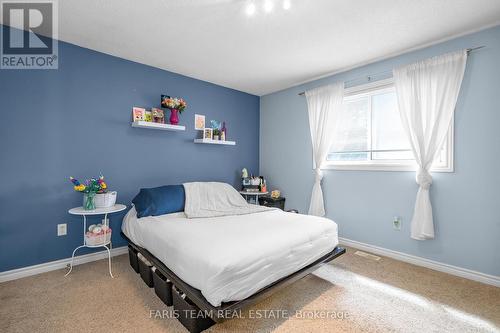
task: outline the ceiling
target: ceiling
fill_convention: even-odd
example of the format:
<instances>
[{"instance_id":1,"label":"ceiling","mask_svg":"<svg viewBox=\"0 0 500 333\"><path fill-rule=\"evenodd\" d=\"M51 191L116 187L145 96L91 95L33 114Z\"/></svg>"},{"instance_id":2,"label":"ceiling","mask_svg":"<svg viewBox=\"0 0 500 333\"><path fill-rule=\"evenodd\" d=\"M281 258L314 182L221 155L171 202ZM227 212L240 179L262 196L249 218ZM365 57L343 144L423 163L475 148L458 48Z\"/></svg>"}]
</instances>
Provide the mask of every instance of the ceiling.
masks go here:
<instances>
[{"instance_id":1,"label":"ceiling","mask_svg":"<svg viewBox=\"0 0 500 333\"><path fill-rule=\"evenodd\" d=\"M500 23L500 0L290 0L290 9L283 10L283 0L253 0L258 10L250 17L246 12L249 0L84 0L59 0L59 39L84 47L257 95L262 95L293 86L330 73L337 72L441 40ZM272 1L275 8L269 13L264 13L263 1Z\"/></svg>"}]
</instances>

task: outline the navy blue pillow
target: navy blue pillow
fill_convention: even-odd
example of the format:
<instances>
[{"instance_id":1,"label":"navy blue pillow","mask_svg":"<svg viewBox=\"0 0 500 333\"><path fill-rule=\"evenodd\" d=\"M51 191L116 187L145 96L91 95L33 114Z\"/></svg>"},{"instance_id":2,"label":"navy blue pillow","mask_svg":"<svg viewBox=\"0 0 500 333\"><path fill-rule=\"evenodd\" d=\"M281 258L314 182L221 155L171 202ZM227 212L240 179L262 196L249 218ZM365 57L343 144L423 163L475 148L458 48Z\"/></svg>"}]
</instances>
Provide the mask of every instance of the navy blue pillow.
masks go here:
<instances>
[{"instance_id":1,"label":"navy blue pillow","mask_svg":"<svg viewBox=\"0 0 500 333\"><path fill-rule=\"evenodd\" d=\"M149 216L155 216L184 211L185 197L184 185L168 185L159 187L146 189L141 189L139 193L132 201L136 209L138 218Z\"/></svg>"}]
</instances>

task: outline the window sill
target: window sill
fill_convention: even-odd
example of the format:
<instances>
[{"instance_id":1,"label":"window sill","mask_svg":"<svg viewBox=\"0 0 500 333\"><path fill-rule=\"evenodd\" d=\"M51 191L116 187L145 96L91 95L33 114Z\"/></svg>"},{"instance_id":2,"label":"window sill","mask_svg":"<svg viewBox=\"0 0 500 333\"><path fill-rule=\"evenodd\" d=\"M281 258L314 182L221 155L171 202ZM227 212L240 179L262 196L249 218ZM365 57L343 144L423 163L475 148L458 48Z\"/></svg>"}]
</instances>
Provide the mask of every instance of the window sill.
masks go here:
<instances>
[{"instance_id":1,"label":"window sill","mask_svg":"<svg viewBox=\"0 0 500 333\"><path fill-rule=\"evenodd\" d=\"M382 171L395 172L393 171L402 172L414 172L418 169L416 165L387 164L386 164L327 164L322 167L322 170L327 170L350 171ZM441 172L450 173L454 172L453 166L442 166L431 168L430 172Z\"/></svg>"}]
</instances>

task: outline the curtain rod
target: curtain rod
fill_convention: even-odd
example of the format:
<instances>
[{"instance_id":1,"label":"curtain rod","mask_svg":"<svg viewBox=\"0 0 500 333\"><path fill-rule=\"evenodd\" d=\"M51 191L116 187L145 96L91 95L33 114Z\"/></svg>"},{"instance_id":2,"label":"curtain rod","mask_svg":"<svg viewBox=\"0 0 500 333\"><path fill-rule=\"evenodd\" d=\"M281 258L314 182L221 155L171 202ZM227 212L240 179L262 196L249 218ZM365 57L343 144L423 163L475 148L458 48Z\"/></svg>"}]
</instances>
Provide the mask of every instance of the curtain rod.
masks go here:
<instances>
[{"instance_id":1,"label":"curtain rod","mask_svg":"<svg viewBox=\"0 0 500 333\"><path fill-rule=\"evenodd\" d=\"M372 77L375 76L392 73L392 70L388 70L386 71L380 72L368 75L366 75L354 78L344 82L345 83L356 81L360 79L368 79L368 81L371 81ZM478 47L470 48L466 49L467 53L481 49L485 47L486 46L480 46ZM303 92L298 93L298 95L303 96L305 96L305 91Z\"/></svg>"}]
</instances>

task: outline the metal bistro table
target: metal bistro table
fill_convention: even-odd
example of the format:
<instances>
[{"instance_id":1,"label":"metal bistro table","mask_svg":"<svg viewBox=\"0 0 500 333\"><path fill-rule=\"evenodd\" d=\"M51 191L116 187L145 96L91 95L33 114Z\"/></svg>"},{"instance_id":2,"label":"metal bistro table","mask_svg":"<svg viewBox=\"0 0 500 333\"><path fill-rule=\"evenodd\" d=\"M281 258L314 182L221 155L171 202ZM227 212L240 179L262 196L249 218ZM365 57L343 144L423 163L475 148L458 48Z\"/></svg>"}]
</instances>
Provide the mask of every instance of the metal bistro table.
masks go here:
<instances>
[{"instance_id":1,"label":"metal bistro table","mask_svg":"<svg viewBox=\"0 0 500 333\"><path fill-rule=\"evenodd\" d=\"M115 204L114 206L105 208L97 208L93 210L84 210L83 207L76 207L69 210L69 214L83 216L83 244L74 249L71 259L70 270L64 275L66 276L70 274L72 270L73 266L74 255L78 249L86 247L89 248L94 248L103 247L108 251L109 274L113 278L111 270L111 256L110 249L112 248L111 239L106 240L106 234L104 234L104 238L103 242L95 245L88 245L86 239L87 223L86 218L87 216L104 215L105 225L109 227L109 221L107 217L108 214L119 212L124 210L128 207L122 204ZM109 243L109 247L107 246Z\"/></svg>"}]
</instances>

